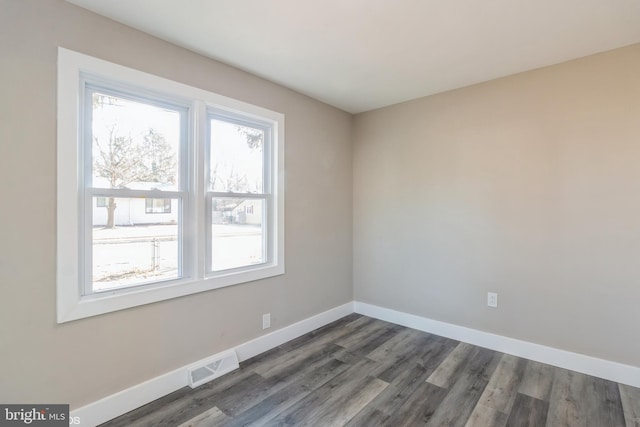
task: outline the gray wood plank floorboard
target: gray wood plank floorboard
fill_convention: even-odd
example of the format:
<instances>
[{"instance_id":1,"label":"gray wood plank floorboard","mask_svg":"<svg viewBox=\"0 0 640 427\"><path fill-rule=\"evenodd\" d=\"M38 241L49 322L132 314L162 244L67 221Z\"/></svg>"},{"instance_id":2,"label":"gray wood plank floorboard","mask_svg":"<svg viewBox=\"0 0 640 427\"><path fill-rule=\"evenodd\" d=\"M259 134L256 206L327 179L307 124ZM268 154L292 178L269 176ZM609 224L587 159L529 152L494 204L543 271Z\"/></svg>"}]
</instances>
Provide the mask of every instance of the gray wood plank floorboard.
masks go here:
<instances>
[{"instance_id":1,"label":"gray wood plank floorboard","mask_svg":"<svg viewBox=\"0 0 640 427\"><path fill-rule=\"evenodd\" d=\"M624 426L624 414L620 395L615 383L562 369L555 369L555 373L546 425L550 427L576 426L595 427L604 426L611 427Z\"/></svg>"},{"instance_id":2,"label":"gray wood plank floorboard","mask_svg":"<svg viewBox=\"0 0 640 427\"><path fill-rule=\"evenodd\" d=\"M510 427L524 427L529 426L533 427L545 425L546 421L549 404L549 402L541 400L522 394L518 394L514 402L513 408L507 421L506 425Z\"/></svg>"},{"instance_id":3,"label":"gray wood plank floorboard","mask_svg":"<svg viewBox=\"0 0 640 427\"><path fill-rule=\"evenodd\" d=\"M216 407L213 407L188 421L180 425L179 427L213 427L218 426L226 422L228 418L225 414Z\"/></svg>"},{"instance_id":4,"label":"gray wood plank floorboard","mask_svg":"<svg viewBox=\"0 0 640 427\"><path fill-rule=\"evenodd\" d=\"M572 427L640 427L640 389L562 369L355 314L354 313L241 363L239 369L193 390L186 387L104 424L103 427L146 426L192 427L281 426L391 426L452 426L481 427L527 426Z\"/></svg>"},{"instance_id":5,"label":"gray wood plank floorboard","mask_svg":"<svg viewBox=\"0 0 640 427\"><path fill-rule=\"evenodd\" d=\"M506 414L509 414L514 401L516 397L516 393L523 376L526 364L526 360L513 356L504 354L502 357L496 369L483 393L480 398L478 404L489 407Z\"/></svg>"},{"instance_id":6,"label":"gray wood plank floorboard","mask_svg":"<svg viewBox=\"0 0 640 427\"><path fill-rule=\"evenodd\" d=\"M226 423L225 426L244 426L248 425L259 426L263 425L267 422L296 404L307 396L312 392L348 369L350 366L334 359L330 359L323 365L310 372L306 375L294 377L294 381L288 386L275 393L265 396L260 402L246 410Z\"/></svg>"},{"instance_id":7,"label":"gray wood plank floorboard","mask_svg":"<svg viewBox=\"0 0 640 427\"><path fill-rule=\"evenodd\" d=\"M526 364L526 360L513 356L504 354L501 359L489 382L485 388L478 402L466 424L467 427L476 426L504 426L507 420L507 415L510 413L517 394L516 392L524 374Z\"/></svg>"},{"instance_id":8,"label":"gray wood plank floorboard","mask_svg":"<svg viewBox=\"0 0 640 427\"><path fill-rule=\"evenodd\" d=\"M434 415L447 395L447 390L434 385L425 381L415 390L398 410L394 412L385 425L390 427L397 426L405 426L426 425L432 420Z\"/></svg>"},{"instance_id":9,"label":"gray wood plank floorboard","mask_svg":"<svg viewBox=\"0 0 640 427\"><path fill-rule=\"evenodd\" d=\"M474 347L473 345L465 343L459 343L457 346L437 368L427 380L430 383L443 388L448 388L457 374L465 365L466 361Z\"/></svg>"},{"instance_id":10,"label":"gray wood plank floorboard","mask_svg":"<svg viewBox=\"0 0 640 427\"><path fill-rule=\"evenodd\" d=\"M540 400L549 401L554 377L554 367L533 361L528 361L522 381L519 387L518 392Z\"/></svg>"},{"instance_id":11,"label":"gray wood plank floorboard","mask_svg":"<svg viewBox=\"0 0 640 427\"><path fill-rule=\"evenodd\" d=\"M478 347L474 347L468 356L462 370L458 370L456 376L451 379L451 385L446 396L438 407L427 425L432 426L464 426L469 418L480 397L488 383L490 378L497 366L502 355L491 350Z\"/></svg>"},{"instance_id":12,"label":"gray wood plank floorboard","mask_svg":"<svg viewBox=\"0 0 640 427\"><path fill-rule=\"evenodd\" d=\"M640 427L640 389L620 384L618 385L624 412L626 427Z\"/></svg>"}]
</instances>

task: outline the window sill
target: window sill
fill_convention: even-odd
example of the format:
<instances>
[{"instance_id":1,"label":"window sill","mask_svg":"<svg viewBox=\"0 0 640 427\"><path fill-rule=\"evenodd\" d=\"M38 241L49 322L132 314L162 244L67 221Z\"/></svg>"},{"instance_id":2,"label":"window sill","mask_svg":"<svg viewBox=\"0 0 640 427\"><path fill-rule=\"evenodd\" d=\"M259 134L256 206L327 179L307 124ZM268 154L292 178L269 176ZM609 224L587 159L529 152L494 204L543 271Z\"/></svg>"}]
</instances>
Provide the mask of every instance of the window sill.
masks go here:
<instances>
[{"instance_id":1,"label":"window sill","mask_svg":"<svg viewBox=\"0 0 640 427\"><path fill-rule=\"evenodd\" d=\"M250 282L284 274L284 265L262 265L258 268L246 269L242 271L218 275L198 280L186 279L170 281L164 286L160 286L156 283L151 287L142 286L135 288L131 288L101 292L84 297L79 295L58 295L58 315L57 322L62 323L157 302L221 288Z\"/></svg>"}]
</instances>

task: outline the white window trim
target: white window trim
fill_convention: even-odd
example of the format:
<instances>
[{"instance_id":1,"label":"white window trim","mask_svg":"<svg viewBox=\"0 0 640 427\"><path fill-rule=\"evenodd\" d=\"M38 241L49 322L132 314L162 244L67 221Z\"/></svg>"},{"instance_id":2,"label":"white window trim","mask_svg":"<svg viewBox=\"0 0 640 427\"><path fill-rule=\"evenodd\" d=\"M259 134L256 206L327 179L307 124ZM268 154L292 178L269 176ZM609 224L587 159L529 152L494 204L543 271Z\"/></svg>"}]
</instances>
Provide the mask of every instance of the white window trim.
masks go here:
<instances>
[{"instance_id":1,"label":"white window trim","mask_svg":"<svg viewBox=\"0 0 640 427\"><path fill-rule=\"evenodd\" d=\"M192 187L188 173L192 168L191 148L194 144L189 134L189 123L194 118L189 116L190 103L177 100L172 96L167 99L161 99L157 96L149 96L147 88L138 88L130 89L122 86L120 82L111 82L103 76L93 76L82 69L79 98L84 101L84 105L80 105L78 135L85 135L85 141L78 140L79 153L78 164L85 167L78 169L78 182L84 182L83 188L78 196L80 211L84 211L84 225L79 225L84 236L83 242L86 248L91 247L92 242L91 235L92 198L97 194L119 198L137 197L142 198L156 198L160 195L178 200L181 220L178 225L178 243L181 248L181 256L178 261L179 277L140 284L140 289L160 286L160 282L167 284L177 284L184 283L196 277L193 273L192 264L188 262L194 252L191 246L185 244L185 229L195 222L193 210L194 204L189 202L194 192L187 189ZM182 111L181 122L186 122L186 128L181 130L179 177L180 188L174 191L162 190L138 190L113 188L107 189L92 186L91 163L92 156L90 139L85 133L88 129L88 123L84 122L88 116L87 111L91 107L89 94L98 91L118 96L119 91L132 96L138 102L153 104L176 111ZM81 262L80 275L83 286L81 300L100 299L105 292L94 292L92 288L91 271L90 267L92 254L80 253L77 259ZM111 295L131 292L134 287L124 287L111 291Z\"/></svg>"},{"instance_id":2,"label":"white window trim","mask_svg":"<svg viewBox=\"0 0 640 427\"><path fill-rule=\"evenodd\" d=\"M272 241L274 237L269 234L273 228L272 224L273 220L276 216L272 211L273 199L272 195L274 186L271 180L271 164L273 163L271 146L273 145L271 141L273 136L266 133L269 130L265 128L265 141L270 141L264 144L263 161L263 180L261 193L233 193L217 192L210 188L206 188L205 195L207 205L205 209L206 213L206 243L211 242L211 200L214 198L223 198L227 197L244 199L246 200L251 199L264 200L264 205L263 212L267 213L264 233L267 235L266 241ZM269 124L264 123L241 123L245 121L223 110L208 109L207 120L209 124L211 120L216 119L238 124L245 124L248 126L257 125L256 127ZM211 277L218 276L223 273L212 270L211 259L209 256L205 264L205 277ZM265 252L266 262L261 265L270 264L274 258L272 251L276 248L271 245L267 245ZM205 173L209 178L211 171L207 168L210 163L210 151L211 147L207 144L205 163ZM210 139L211 135L207 134L207 143ZM211 248L207 246L207 254Z\"/></svg>"},{"instance_id":3,"label":"white window trim","mask_svg":"<svg viewBox=\"0 0 640 427\"><path fill-rule=\"evenodd\" d=\"M57 216L57 321L60 323L169 299L284 274L284 115L270 110L136 70L59 47L58 53ZM81 188L79 168L80 143L80 100L83 93L81 73L100 76L154 92L192 101L193 141L198 141L188 163L193 170L190 185L197 196L189 199L190 210L195 218L184 219L185 240L192 242L192 250L183 262L189 263L192 276L175 282L104 292L83 297L81 291L81 268L80 239L82 235L79 201ZM205 238L205 164L206 118L208 109L221 110L271 123L274 131L271 157L277 180L272 186L273 208L273 259L269 263L237 270L231 270L213 275L205 271L206 244Z\"/></svg>"}]
</instances>

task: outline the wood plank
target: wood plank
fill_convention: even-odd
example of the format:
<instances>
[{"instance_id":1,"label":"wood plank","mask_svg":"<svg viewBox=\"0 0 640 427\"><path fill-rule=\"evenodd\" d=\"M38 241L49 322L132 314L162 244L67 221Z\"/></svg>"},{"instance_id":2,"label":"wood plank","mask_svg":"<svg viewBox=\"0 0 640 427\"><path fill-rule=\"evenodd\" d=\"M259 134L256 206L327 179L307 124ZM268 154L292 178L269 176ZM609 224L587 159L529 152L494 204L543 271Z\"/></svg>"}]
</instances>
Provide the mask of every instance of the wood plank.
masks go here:
<instances>
[{"instance_id":1,"label":"wood plank","mask_svg":"<svg viewBox=\"0 0 640 427\"><path fill-rule=\"evenodd\" d=\"M337 352L332 356L346 363L354 364L364 358L375 349L376 349L391 339L396 336L401 327L394 325L377 330L368 335L363 339L357 342L353 343L341 350Z\"/></svg>"},{"instance_id":2,"label":"wood plank","mask_svg":"<svg viewBox=\"0 0 640 427\"><path fill-rule=\"evenodd\" d=\"M315 411L315 416L309 419L307 425L316 426L321 424L326 425L330 425L343 426L365 407L366 405L388 386L388 383L373 377L367 377L357 386L353 390L354 392L336 401L336 405L331 405L325 408L321 411Z\"/></svg>"},{"instance_id":3,"label":"wood plank","mask_svg":"<svg viewBox=\"0 0 640 427\"><path fill-rule=\"evenodd\" d=\"M499 353L359 315L350 315L242 363L239 369L193 390L186 387L104 424L105 427L176 425L181 427L297 425L398 426L430 425L435 426L521 426L640 427L640 390L635 388Z\"/></svg>"},{"instance_id":4,"label":"wood plank","mask_svg":"<svg viewBox=\"0 0 640 427\"><path fill-rule=\"evenodd\" d=\"M390 339L367 354L367 358L382 363L395 359L406 358L407 355L416 353L416 349L428 341L433 336L408 328L404 328L397 333Z\"/></svg>"},{"instance_id":5,"label":"wood plank","mask_svg":"<svg viewBox=\"0 0 640 427\"><path fill-rule=\"evenodd\" d=\"M528 361L522 381L519 387L518 392L537 399L546 401L548 402L550 398L554 375L555 370L552 366L533 361Z\"/></svg>"},{"instance_id":6,"label":"wood plank","mask_svg":"<svg viewBox=\"0 0 640 427\"><path fill-rule=\"evenodd\" d=\"M235 416L285 388L290 388L293 383L300 378L308 378L308 373L317 374L317 369L329 366L339 366L335 363L327 366L327 360L335 360L333 359L327 359L326 353L311 353L305 358L300 358L290 365L282 369L276 374L256 384L252 384L250 388L246 387L239 392L225 394L216 399L216 405L227 414ZM331 343L331 346L339 347Z\"/></svg>"},{"instance_id":7,"label":"wood plank","mask_svg":"<svg viewBox=\"0 0 640 427\"><path fill-rule=\"evenodd\" d=\"M318 342L320 341L324 343L333 342L338 339L350 335L368 325L375 323L375 319L353 313L338 320L283 344L278 347L286 351L291 351L299 348L311 342Z\"/></svg>"},{"instance_id":8,"label":"wood plank","mask_svg":"<svg viewBox=\"0 0 640 427\"><path fill-rule=\"evenodd\" d=\"M250 371L249 375L243 376L242 381L235 381L226 386L216 386L215 381L194 389L190 399L184 402L178 407L170 407L146 417L145 420L150 422L149 426L156 426L160 424L169 425L177 425L185 421L193 418L214 406L221 407L217 404L234 399L240 399L246 391L258 387L264 382L264 378ZM212 388L206 388L210 384Z\"/></svg>"},{"instance_id":9,"label":"wood plank","mask_svg":"<svg viewBox=\"0 0 640 427\"><path fill-rule=\"evenodd\" d=\"M620 384L618 386L624 413L626 427L640 427L640 388L637 388Z\"/></svg>"},{"instance_id":10,"label":"wood plank","mask_svg":"<svg viewBox=\"0 0 640 427\"><path fill-rule=\"evenodd\" d=\"M371 335L378 333L380 330L387 329L394 325L390 323L382 321L367 322L365 325L352 333L344 335L338 338L333 340L334 343L345 348L349 348L358 344L363 341L367 341Z\"/></svg>"},{"instance_id":11,"label":"wood plank","mask_svg":"<svg viewBox=\"0 0 640 427\"><path fill-rule=\"evenodd\" d=\"M164 398L160 399L122 416L105 424L110 427L122 427L134 425L142 427L151 427L163 424L168 425L178 425L216 406L215 401L216 397L226 393L231 393L243 387L251 387L263 381L261 377L250 371L236 370L193 390L187 387L179 391L184 392L184 397L173 400L167 404L162 402Z\"/></svg>"},{"instance_id":12,"label":"wood plank","mask_svg":"<svg viewBox=\"0 0 640 427\"><path fill-rule=\"evenodd\" d=\"M615 427L619 426L624 427L624 414L620 397L616 384L609 381L562 369L556 368L556 373L551 394L549 412L547 420L547 426L552 427L574 426L578 425L600 427L600 426Z\"/></svg>"},{"instance_id":13,"label":"wood plank","mask_svg":"<svg viewBox=\"0 0 640 427\"><path fill-rule=\"evenodd\" d=\"M230 419L221 411L217 407L213 407L188 421L184 423L179 425L178 427L214 427L219 426Z\"/></svg>"},{"instance_id":14,"label":"wood plank","mask_svg":"<svg viewBox=\"0 0 640 427\"><path fill-rule=\"evenodd\" d=\"M271 351L272 354L265 356L259 355L242 364L242 368L252 369L260 375L267 377L277 374L294 361L308 357L309 354L338 350L334 340L356 333L362 329L371 327L375 323L374 319L366 317L361 317L348 321L351 317L347 315L347 319L343 318L335 322L320 329L304 335L288 343L282 345Z\"/></svg>"},{"instance_id":15,"label":"wood plank","mask_svg":"<svg viewBox=\"0 0 640 427\"><path fill-rule=\"evenodd\" d=\"M459 343L456 347L428 378L427 382L442 388L449 388L453 380L457 375L458 372L464 367L468 357L473 350L475 346L465 343Z\"/></svg>"},{"instance_id":16,"label":"wood plank","mask_svg":"<svg viewBox=\"0 0 640 427\"><path fill-rule=\"evenodd\" d=\"M580 393L584 388L583 383L584 377L573 372L557 368L555 372L550 400L549 411L547 418L547 427L569 427L577 425L586 425L586 411L582 408L583 404L580 400Z\"/></svg>"},{"instance_id":17,"label":"wood plank","mask_svg":"<svg viewBox=\"0 0 640 427\"><path fill-rule=\"evenodd\" d=\"M464 427L485 427L489 426L494 427L504 427L506 424L508 416L504 413L499 411L494 408L485 406L479 403L478 403L471 414Z\"/></svg>"},{"instance_id":18,"label":"wood plank","mask_svg":"<svg viewBox=\"0 0 640 427\"><path fill-rule=\"evenodd\" d=\"M340 345L351 352L356 352L365 356L372 352L379 347L403 331L405 328L401 326L392 324L387 324L381 328L368 334L361 339L355 341L351 340L338 340L342 342L336 341L336 344Z\"/></svg>"},{"instance_id":19,"label":"wood plank","mask_svg":"<svg viewBox=\"0 0 640 427\"><path fill-rule=\"evenodd\" d=\"M509 414L512 406L517 394L517 390L523 377L526 365L526 360L513 356L504 354L502 357L488 384L480 398L478 405L494 409L505 414Z\"/></svg>"},{"instance_id":20,"label":"wood plank","mask_svg":"<svg viewBox=\"0 0 640 427\"><path fill-rule=\"evenodd\" d=\"M416 360L418 364L424 367L428 371L432 373L439 367L443 360L451 354L460 343L460 342L446 338L432 335L432 339L428 345L424 346L418 350L420 353Z\"/></svg>"},{"instance_id":21,"label":"wood plank","mask_svg":"<svg viewBox=\"0 0 640 427\"><path fill-rule=\"evenodd\" d=\"M469 419L471 414L497 366L503 354L479 347L474 347L462 369L457 371L457 375L449 380L453 382L448 394L438 407L428 425L433 426L464 426Z\"/></svg>"},{"instance_id":22,"label":"wood plank","mask_svg":"<svg viewBox=\"0 0 640 427\"><path fill-rule=\"evenodd\" d=\"M223 425L227 426L243 426L247 425L258 426L266 425L267 421L276 417L299 402L315 390L322 386L326 383L347 370L350 366L334 359L328 359L325 364L306 374L298 376L294 374L295 380L288 386L275 393L271 394L253 406L247 409Z\"/></svg>"},{"instance_id":23,"label":"wood plank","mask_svg":"<svg viewBox=\"0 0 640 427\"><path fill-rule=\"evenodd\" d=\"M584 376L564 369L556 368L551 392L549 409L546 426L551 427L570 427L579 425L587 426L587 411L582 400L584 389Z\"/></svg>"},{"instance_id":24,"label":"wood plank","mask_svg":"<svg viewBox=\"0 0 640 427\"><path fill-rule=\"evenodd\" d=\"M260 364L256 365L252 368L255 373L263 377L267 378L280 375L284 372L287 372L299 366L307 364L311 361L331 356L337 352L342 350L342 348L332 343L309 343L308 346L285 353L264 361Z\"/></svg>"},{"instance_id":25,"label":"wood plank","mask_svg":"<svg viewBox=\"0 0 640 427\"><path fill-rule=\"evenodd\" d=\"M548 402L522 394L517 394L516 398L506 425L510 427L537 426L543 426L546 422L549 404Z\"/></svg>"},{"instance_id":26,"label":"wood plank","mask_svg":"<svg viewBox=\"0 0 640 427\"><path fill-rule=\"evenodd\" d=\"M101 425L103 426L114 427L127 427L133 425L147 417L168 406L173 406L178 407L182 406L184 401L189 401L192 390L188 387L184 387L176 391L160 398L141 407L120 416ZM139 425L145 425L142 421Z\"/></svg>"},{"instance_id":27,"label":"wood plank","mask_svg":"<svg viewBox=\"0 0 640 427\"><path fill-rule=\"evenodd\" d=\"M411 334L409 339L404 339L397 341L393 338L366 356L368 358L379 362L379 368L374 372L374 376L392 384L397 382L397 378L403 376L407 369L412 370L414 366L420 366L423 372L428 372L427 378L431 374L450 352L452 347L444 345L442 341L437 339L437 337L429 334L424 334L418 331L410 330ZM424 364L425 353L429 353L431 359L428 363ZM390 341L393 345L388 350Z\"/></svg>"},{"instance_id":28,"label":"wood plank","mask_svg":"<svg viewBox=\"0 0 640 427\"><path fill-rule=\"evenodd\" d=\"M377 357L375 358L381 360L380 367L374 370L371 374L391 384L371 402L368 409L358 414L352 425L392 425L401 421L396 418L391 419L391 415L397 412L404 414L409 406L400 409L411 397L420 399L420 395L427 393L432 389L421 387L426 379L448 355L458 343L453 341L411 330L416 337L422 336L424 338L414 340L411 347L408 342L404 341L409 350L404 348L392 353L385 352L387 360ZM427 408L423 408L422 416L415 413L412 417L424 419L429 412ZM422 392L414 395L415 390L422 388ZM375 420L374 424L367 424L367 420ZM383 348L387 346L388 341L381 347Z\"/></svg>"},{"instance_id":29,"label":"wood plank","mask_svg":"<svg viewBox=\"0 0 640 427\"><path fill-rule=\"evenodd\" d=\"M383 425L391 427L397 427L424 425L430 421L447 394L447 390L427 382L422 382L419 386L391 416L385 421Z\"/></svg>"},{"instance_id":30,"label":"wood plank","mask_svg":"<svg viewBox=\"0 0 640 427\"><path fill-rule=\"evenodd\" d=\"M350 334L367 325L373 324L376 320L356 313L352 313L337 320L267 351L245 361L241 362L240 366L244 368L250 368L272 358L276 355L283 355L311 343L318 345L329 343L338 338Z\"/></svg>"},{"instance_id":31,"label":"wood plank","mask_svg":"<svg viewBox=\"0 0 640 427\"><path fill-rule=\"evenodd\" d=\"M385 388L389 385L383 381L368 375L375 366L375 362L364 359L357 365L350 368L313 392L294 405L266 423L266 425L293 425L297 426L314 425L344 425L359 412Z\"/></svg>"},{"instance_id":32,"label":"wood plank","mask_svg":"<svg viewBox=\"0 0 640 427\"><path fill-rule=\"evenodd\" d=\"M344 427L360 427L383 426L388 425L390 416L379 410L375 408L368 405L349 421Z\"/></svg>"},{"instance_id":33,"label":"wood plank","mask_svg":"<svg viewBox=\"0 0 640 427\"><path fill-rule=\"evenodd\" d=\"M381 411L386 414L390 415L397 411L414 393L425 381L428 376L428 372L422 367L418 365L414 365L409 367L404 367L402 373L391 381L389 386L371 402L371 406L376 409ZM384 378L378 377L379 378L384 380Z\"/></svg>"},{"instance_id":34,"label":"wood plank","mask_svg":"<svg viewBox=\"0 0 640 427\"><path fill-rule=\"evenodd\" d=\"M497 427L505 425L517 395L517 390L523 377L526 366L526 360L513 356L504 354L501 358L496 369L490 379L470 417L466 424L466 427L479 426L488 426Z\"/></svg>"},{"instance_id":35,"label":"wood plank","mask_svg":"<svg viewBox=\"0 0 640 427\"><path fill-rule=\"evenodd\" d=\"M590 410L590 417L593 425L604 425L614 427L625 427L625 422L624 411L617 383L604 379L588 376L587 382L588 386L587 399Z\"/></svg>"},{"instance_id":36,"label":"wood plank","mask_svg":"<svg viewBox=\"0 0 640 427\"><path fill-rule=\"evenodd\" d=\"M437 367L448 355L454 347L447 341L433 339L430 335L425 345L415 349L414 354L407 355L405 359L396 360L394 364L390 365L384 364L379 368L373 371L373 375L391 384L371 404L371 405L389 415L397 411L432 373ZM422 357L426 354L430 354L427 362L423 365L415 362L424 363L426 359Z\"/></svg>"}]
</instances>

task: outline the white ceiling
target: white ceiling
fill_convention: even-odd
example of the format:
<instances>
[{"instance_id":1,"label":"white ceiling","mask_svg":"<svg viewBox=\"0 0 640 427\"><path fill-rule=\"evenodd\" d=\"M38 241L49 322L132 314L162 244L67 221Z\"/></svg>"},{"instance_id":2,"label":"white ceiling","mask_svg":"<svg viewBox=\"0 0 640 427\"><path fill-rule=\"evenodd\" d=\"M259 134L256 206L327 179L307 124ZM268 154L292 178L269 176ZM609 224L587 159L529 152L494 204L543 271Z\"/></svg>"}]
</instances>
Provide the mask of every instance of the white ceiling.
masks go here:
<instances>
[{"instance_id":1,"label":"white ceiling","mask_svg":"<svg viewBox=\"0 0 640 427\"><path fill-rule=\"evenodd\" d=\"M135 28L283 85L352 113L365 111L416 98L640 42L640 0L107 0L66 0Z\"/></svg>"}]
</instances>

